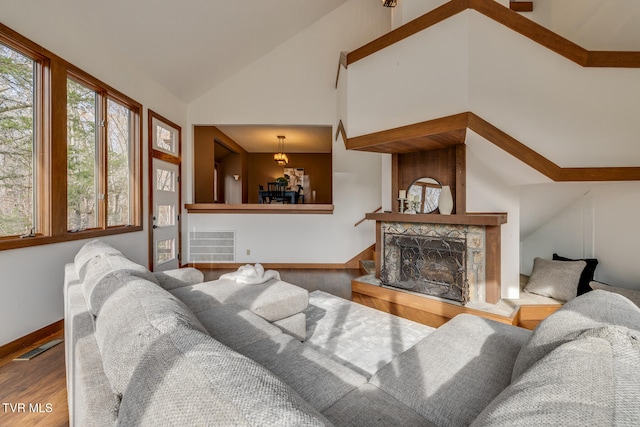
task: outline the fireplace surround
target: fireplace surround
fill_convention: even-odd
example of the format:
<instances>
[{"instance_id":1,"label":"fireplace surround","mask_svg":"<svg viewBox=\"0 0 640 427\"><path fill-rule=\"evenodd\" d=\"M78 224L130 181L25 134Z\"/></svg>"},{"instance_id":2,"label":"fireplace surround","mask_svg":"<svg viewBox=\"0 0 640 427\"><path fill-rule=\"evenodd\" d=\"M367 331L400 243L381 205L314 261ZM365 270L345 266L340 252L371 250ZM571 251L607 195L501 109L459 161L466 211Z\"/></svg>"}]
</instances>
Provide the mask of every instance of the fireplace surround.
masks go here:
<instances>
[{"instance_id":1,"label":"fireplace surround","mask_svg":"<svg viewBox=\"0 0 640 427\"><path fill-rule=\"evenodd\" d=\"M381 214L369 214L366 218L376 220L376 251L379 255L376 259L376 277L380 279L381 285L412 293L441 298L463 305L470 301L497 303L500 298L500 225L506 222L506 214L435 215L431 214L415 215L385 213Z\"/></svg>"}]
</instances>

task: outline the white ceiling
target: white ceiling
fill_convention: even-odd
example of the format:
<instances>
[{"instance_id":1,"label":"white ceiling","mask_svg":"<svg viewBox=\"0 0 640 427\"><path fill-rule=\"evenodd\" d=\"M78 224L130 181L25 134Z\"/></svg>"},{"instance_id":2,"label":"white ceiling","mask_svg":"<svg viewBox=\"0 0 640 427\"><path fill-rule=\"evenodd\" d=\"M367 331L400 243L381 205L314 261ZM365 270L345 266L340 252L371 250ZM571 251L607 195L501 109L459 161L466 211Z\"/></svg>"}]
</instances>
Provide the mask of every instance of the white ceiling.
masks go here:
<instances>
[{"instance_id":1,"label":"white ceiling","mask_svg":"<svg viewBox=\"0 0 640 427\"><path fill-rule=\"evenodd\" d=\"M285 136L285 142L284 153L331 153L332 143L332 126L294 126L272 125L217 125L215 126L250 153L273 153L277 148L278 141L277 135Z\"/></svg>"},{"instance_id":2,"label":"white ceiling","mask_svg":"<svg viewBox=\"0 0 640 427\"><path fill-rule=\"evenodd\" d=\"M347 0L179 0L54 0L0 0L0 22L11 27L13 22L22 22L26 16L42 25L52 26L67 33L69 37L84 37L90 40L99 40L159 82L179 98L188 103L266 54L302 30L343 4Z\"/></svg>"}]
</instances>

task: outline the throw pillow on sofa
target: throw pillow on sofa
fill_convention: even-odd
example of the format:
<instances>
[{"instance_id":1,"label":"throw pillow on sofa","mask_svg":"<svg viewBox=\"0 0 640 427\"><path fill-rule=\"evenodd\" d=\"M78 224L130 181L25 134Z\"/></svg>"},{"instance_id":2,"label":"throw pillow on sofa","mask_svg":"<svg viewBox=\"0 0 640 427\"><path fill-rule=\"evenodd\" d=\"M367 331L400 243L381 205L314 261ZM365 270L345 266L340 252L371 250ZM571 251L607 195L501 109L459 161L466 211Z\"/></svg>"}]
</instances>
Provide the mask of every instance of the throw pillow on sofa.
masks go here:
<instances>
[{"instance_id":1,"label":"throw pillow on sofa","mask_svg":"<svg viewBox=\"0 0 640 427\"><path fill-rule=\"evenodd\" d=\"M106 242L98 239L94 239L84 244L80 249L74 258L74 265L80 281L84 281L87 266L90 261L95 258L114 256L123 256L122 252L114 248Z\"/></svg>"},{"instance_id":2,"label":"throw pillow on sofa","mask_svg":"<svg viewBox=\"0 0 640 427\"><path fill-rule=\"evenodd\" d=\"M586 261L556 261L536 257L534 260L534 266L529 281L524 290L527 292L557 299L563 301L568 301L576 297L579 281L582 273L586 265Z\"/></svg>"},{"instance_id":3,"label":"throw pillow on sofa","mask_svg":"<svg viewBox=\"0 0 640 427\"><path fill-rule=\"evenodd\" d=\"M123 280L129 276L135 276L146 280L156 285L159 285L158 278L146 268L132 261L121 255L113 255L115 256L93 258L87 264L85 277L82 283L82 288L90 310L95 316L97 316L104 302L115 290L119 288Z\"/></svg>"},{"instance_id":4,"label":"throw pillow on sofa","mask_svg":"<svg viewBox=\"0 0 640 427\"><path fill-rule=\"evenodd\" d=\"M577 291L577 295L581 295L588 292L593 289L588 285L593 280L596 268L598 264L598 259L593 258L577 259L573 259L564 257L554 253L552 259L560 261L585 261L586 265L580 277Z\"/></svg>"},{"instance_id":5,"label":"throw pillow on sofa","mask_svg":"<svg viewBox=\"0 0 640 427\"><path fill-rule=\"evenodd\" d=\"M640 363L639 332L612 325L588 330L556 348L526 371L485 408L471 426L553 425L572 426L616 426L636 425L640 417L638 385L640 381Z\"/></svg>"},{"instance_id":6,"label":"throw pillow on sofa","mask_svg":"<svg viewBox=\"0 0 640 427\"><path fill-rule=\"evenodd\" d=\"M143 359L152 351L162 351L160 338L180 327L186 327L206 333L205 329L189 309L179 300L155 284L130 275L105 302L96 320L95 335L102 358L104 370L114 393L121 395L125 392L134 373Z\"/></svg>"},{"instance_id":7,"label":"throw pillow on sofa","mask_svg":"<svg viewBox=\"0 0 640 427\"><path fill-rule=\"evenodd\" d=\"M609 325L617 325L640 331L640 308L622 296L599 290L595 290L570 301L557 311L541 322L531 335L528 341L520 350L514 364L512 374L512 382L553 350L563 344L574 339L588 329Z\"/></svg>"}]
</instances>

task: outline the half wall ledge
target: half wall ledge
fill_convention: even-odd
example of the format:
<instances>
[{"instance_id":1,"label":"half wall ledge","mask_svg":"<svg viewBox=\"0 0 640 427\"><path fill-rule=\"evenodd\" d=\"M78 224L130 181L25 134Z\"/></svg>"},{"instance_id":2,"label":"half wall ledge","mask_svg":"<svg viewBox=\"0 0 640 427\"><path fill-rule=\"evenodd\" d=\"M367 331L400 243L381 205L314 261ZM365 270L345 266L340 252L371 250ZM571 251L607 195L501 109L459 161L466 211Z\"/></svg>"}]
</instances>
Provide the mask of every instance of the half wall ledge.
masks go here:
<instances>
[{"instance_id":1,"label":"half wall ledge","mask_svg":"<svg viewBox=\"0 0 640 427\"><path fill-rule=\"evenodd\" d=\"M226 204L200 203L198 204L185 204L185 208L189 214L333 214L334 204Z\"/></svg>"}]
</instances>

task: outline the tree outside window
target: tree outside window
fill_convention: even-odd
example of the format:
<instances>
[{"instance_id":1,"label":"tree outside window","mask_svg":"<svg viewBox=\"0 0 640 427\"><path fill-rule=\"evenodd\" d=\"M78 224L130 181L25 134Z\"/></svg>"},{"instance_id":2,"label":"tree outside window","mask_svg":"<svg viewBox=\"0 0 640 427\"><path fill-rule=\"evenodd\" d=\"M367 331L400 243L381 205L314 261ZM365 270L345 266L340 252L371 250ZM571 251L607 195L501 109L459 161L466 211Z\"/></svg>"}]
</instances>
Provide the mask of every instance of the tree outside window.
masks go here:
<instances>
[{"instance_id":1,"label":"tree outside window","mask_svg":"<svg viewBox=\"0 0 640 427\"><path fill-rule=\"evenodd\" d=\"M35 179L34 166L35 126L34 107L35 91L34 60L0 43L0 236L21 235L36 227L35 220L34 185Z\"/></svg>"}]
</instances>

